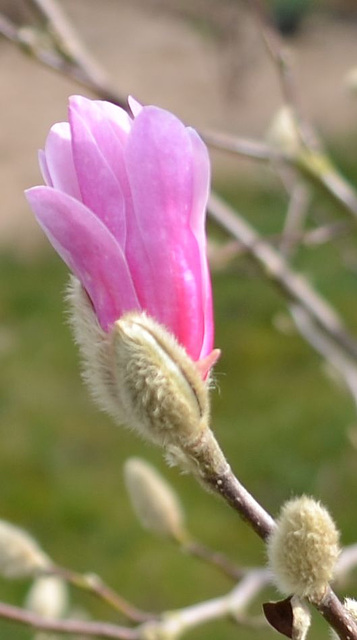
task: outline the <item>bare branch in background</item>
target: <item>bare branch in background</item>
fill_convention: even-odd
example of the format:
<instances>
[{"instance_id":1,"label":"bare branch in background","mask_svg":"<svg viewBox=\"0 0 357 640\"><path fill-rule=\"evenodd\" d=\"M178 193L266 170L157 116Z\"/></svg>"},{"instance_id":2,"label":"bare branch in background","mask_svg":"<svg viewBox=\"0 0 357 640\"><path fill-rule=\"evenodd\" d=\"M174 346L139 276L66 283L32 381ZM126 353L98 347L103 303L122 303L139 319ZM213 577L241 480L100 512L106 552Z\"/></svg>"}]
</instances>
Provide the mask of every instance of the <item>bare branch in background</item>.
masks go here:
<instances>
[{"instance_id":1,"label":"bare branch in background","mask_svg":"<svg viewBox=\"0 0 357 640\"><path fill-rule=\"evenodd\" d=\"M298 305L290 305L291 314L300 333L311 345L318 352L336 369L345 383L352 396L357 409L357 367L355 362L333 341L328 336L323 334L320 329L302 307Z\"/></svg>"},{"instance_id":2,"label":"bare branch in background","mask_svg":"<svg viewBox=\"0 0 357 640\"><path fill-rule=\"evenodd\" d=\"M296 245L296 243L292 239L302 233L303 228L311 198L309 190L304 183L298 182L293 187L286 216L285 223L279 248L280 252L286 259L290 258Z\"/></svg>"},{"instance_id":3,"label":"bare branch in background","mask_svg":"<svg viewBox=\"0 0 357 640\"><path fill-rule=\"evenodd\" d=\"M210 214L216 222L244 246L250 255L262 270L265 277L274 282L285 295L290 302L298 303L314 320L317 326L329 335L332 340L338 344L344 353L357 361L357 344L355 338L349 334L342 320L333 309L311 286L303 276L294 272L286 263L283 257L260 237L260 236L239 214L220 198L216 194L212 194L209 203Z\"/></svg>"},{"instance_id":4,"label":"bare branch in background","mask_svg":"<svg viewBox=\"0 0 357 640\"><path fill-rule=\"evenodd\" d=\"M51 566L43 575L52 575L60 577L72 585L86 592L93 594L115 610L123 615L129 620L133 622L139 623L154 619L158 617L153 614L146 612L140 610L126 600L103 582L100 577L94 574L81 574L66 568L55 566Z\"/></svg>"},{"instance_id":5,"label":"bare branch in background","mask_svg":"<svg viewBox=\"0 0 357 640\"><path fill-rule=\"evenodd\" d=\"M117 640L140 640L137 630L119 626L104 622L89 622L73 620L56 620L44 618L41 616L17 607L8 604L0 603L0 619L10 621L40 631L59 633L64 634L85 635Z\"/></svg>"}]
</instances>

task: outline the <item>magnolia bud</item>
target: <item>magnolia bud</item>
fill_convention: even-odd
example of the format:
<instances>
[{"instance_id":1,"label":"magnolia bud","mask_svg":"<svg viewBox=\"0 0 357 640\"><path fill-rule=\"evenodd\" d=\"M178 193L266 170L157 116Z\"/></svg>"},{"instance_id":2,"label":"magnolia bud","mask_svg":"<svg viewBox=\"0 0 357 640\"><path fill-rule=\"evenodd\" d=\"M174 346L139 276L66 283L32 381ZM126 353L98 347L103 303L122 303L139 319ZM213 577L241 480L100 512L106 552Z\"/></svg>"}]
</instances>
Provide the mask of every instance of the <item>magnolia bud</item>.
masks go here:
<instances>
[{"instance_id":1,"label":"magnolia bud","mask_svg":"<svg viewBox=\"0 0 357 640\"><path fill-rule=\"evenodd\" d=\"M276 526L268 541L268 557L277 585L282 592L288 594L292 593L302 597L308 597L314 601L319 601L323 597L327 587L332 578L339 552L339 534L333 521L326 508L312 498L303 496L287 502L283 507Z\"/></svg>"},{"instance_id":2,"label":"magnolia bud","mask_svg":"<svg viewBox=\"0 0 357 640\"><path fill-rule=\"evenodd\" d=\"M25 531L5 521L0 520L0 574L8 578L20 578L34 575L51 564L48 557L42 550L34 539Z\"/></svg>"},{"instance_id":3,"label":"magnolia bud","mask_svg":"<svg viewBox=\"0 0 357 640\"><path fill-rule=\"evenodd\" d=\"M71 321L76 340L79 345L83 361L83 377L88 384L94 398L116 421L132 428L149 440L164 447L174 457L180 457L179 450L197 442L208 428L209 408L208 383L203 380L197 365L187 354L185 350L165 328L144 313L131 312L122 315L108 334L101 329L87 295L77 280L72 278L68 296L72 306Z\"/></svg>"},{"instance_id":4,"label":"magnolia bud","mask_svg":"<svg viewBox=\"0 0 357 640\"><path fill-rule=\"evenodd\" d=\"M72 276L67 298L72 306L71 322L76 341L80 347L83 363L83 376L89 387L95 401L119 423L130 427L150 441L164 448L169 462L180 465L184 470L193 471L204 483L206 478L221 474L229 467L209 427L209 383L203 379L198 364L192 360L170 332L164 327L144 313L130 312L120 316L108 334L101 328L86 293L78 281ZM212 362L218 357L214 352Z\"/></svg>"},{"instance_id":5,"label":"magnolia bud","mask_svg":"<svg viewBox=\"0 0 357 640\"><path fill-rule=\"evenodd\" d=\"M125 462L124 471L124 477L133 508L142 526L152 532L170 537L180 541L185 537L184 518L181 505L177 496L171 487L152 465L139 458L131 458Z\"/></svg>"},{"instance_id":6,"label":"magnolia bud","mask_svg":"<svg viewBox=\"0 0 357 640\"><path fill-rule=\"evenodd\" d=\"M65 616L68 605L68 592L66 583L60 578L56 576L45 576L36 579L28 592L25 603L25 608L45 618L52 619L59 619Z\"/></svg>"}]
</instances>

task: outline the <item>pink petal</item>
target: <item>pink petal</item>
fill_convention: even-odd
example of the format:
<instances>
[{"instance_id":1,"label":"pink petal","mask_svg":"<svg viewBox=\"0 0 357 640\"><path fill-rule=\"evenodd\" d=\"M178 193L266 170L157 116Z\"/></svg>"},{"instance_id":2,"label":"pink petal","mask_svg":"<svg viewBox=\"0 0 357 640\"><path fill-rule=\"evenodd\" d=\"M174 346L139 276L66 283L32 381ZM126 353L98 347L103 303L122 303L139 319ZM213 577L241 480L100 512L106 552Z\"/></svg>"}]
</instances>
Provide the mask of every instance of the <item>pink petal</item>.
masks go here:
<instances>
[{"instance_id":1,"label":"pink petal","mask_svg":"<svg viewBox=\"0 0 357 640\"><path fill-rule=\"evenodd\" d=\"M199 245L200 249L202 280L202 304L204 311L204 338L200 357L202 358L209 354L213 348L214 334L213 302L211 284L208 264L206 254L206 234L205 229L206 213L206 209L210 186L210 162L207 149L203 142L195 130L188 128L187 131L191 139L193 155L193 193L190 225Z\"/></svg>"},{"instance_id":2,"label":"pink petal","mask_svg":"<svg viewBox=\"0 0 357 640\"><path fill-rule=\"evenodd\" d=\"M141 111L142 111L143 107L136 99L129 95L128 100L128 104L131 111L134 117L134 118L138 116Z\"/></svg>"},{"instance_id":3,"label":"pink petal","mask_svg":"<svg viewBox=\"0 0 357 640\"><path fill-rule=\"evenodd\" d=\"M221 355L221 349L213 349L208 355L201 359L196 362L197 367L203 379L206 379L208 375L210 370L217 362Z\"/></svg>"},{"instance_id":4,"label":"pink petal","mask_svg":"<svg viewBox=\"0 0 357 640\"><path fill-rule=\"evenodd\" d=\"M129 226L126 253L141 304L154 316L172 331L194 359L199 359L204 338L204 317L202 307L202 278L200 248L190 226L193 195L192 169L193 157L191 139L182 123L171 114L155 107L144 107L133 123L126 149L126 163L133 200L135 217Z\"/></svg>"},{"instance_id":5,"label":"pink petal","mask_svg":"<svg viewBox=\"0 0 357 640\"><path fill-rule=\"evenodd\" d=\"M49 172L47 164L46 157L44 150L40 149L38 152L38 158L40 169L43 179L47 186L53 186L52 180L50 175Z\"/></svg>"},{"instance_id":6,"label":"pink petal","mask_svg":"<svg viewBox=\"0 0 357 640\"><path fill-rule=\"evenodd\" d=\"M80 200L80 192L75 168L73 159L70 127L68 123L57 123L51 129L47 137L45 148L46 165L50 178L50 182L44 177L47 184Z\"/></svg>"},{"instance_id":7,"label":"pink petal","mask_svg":"<svg viewBox=\"0 0 357 640\"><path fill-rule=\"evenodd\" d=\"M26 191L26 197L35 214L38 221L56 250L72 271L79 279L90 297L102 328L107 331L115 321L126 311L140 309L134 286L125 257L120 247L108 230L95 215L82 204L66 194L57 191L49 187L35 187Z\"/></svg>"},{"instance_id":8,"label":"pink petal","mask_svg":"<svg viewBox=\"0 0 357 640\"><path fill-rule=\"evenodd\" d=\"M79 97L75 97L70 100L69 116L72 134L73 155L81 194L81 198L85 205L95 213L124 248L126 239L126 204L121 185L122 175L125 170L123 162L123 141L128 135L107 115L111 109L97 101L92 101ZM122 113L121 109L112 107Z\"/></svg>"}]
</instances>

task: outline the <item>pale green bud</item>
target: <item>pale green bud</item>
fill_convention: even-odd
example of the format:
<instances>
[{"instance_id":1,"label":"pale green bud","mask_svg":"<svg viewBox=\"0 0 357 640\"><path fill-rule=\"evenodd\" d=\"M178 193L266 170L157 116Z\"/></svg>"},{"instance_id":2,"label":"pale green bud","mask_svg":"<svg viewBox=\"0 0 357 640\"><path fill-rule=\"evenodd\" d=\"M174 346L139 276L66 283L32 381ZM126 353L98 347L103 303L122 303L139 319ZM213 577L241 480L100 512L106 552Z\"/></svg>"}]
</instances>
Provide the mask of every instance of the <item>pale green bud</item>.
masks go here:
<instances>
[{"instance_id":1,"label":"pale green bud","mask_svg":"<svg viewBox=\"0 0 357 640\"><path fill-rule=\"evenodd\" d=\"M335 567L339 552L339 533L333 521L326 508L312 498L304 496L286 502L283 506L275 528L269 538L268 543L268 553L269 563L278 587L284 593L307 597L314 601L321 600L329 583L333 577Z\"/></svg>"},{"instance_id":2,"label":"pale green bud","mask_svg":"<svg viewBox=\"0 0 357 640\"><path fill-rule=\"evenodd\" d=\"M68 589L64 580L56 576L44 576L36 579L33 583L27 595L25 602L25 608L34 613L48 619L59 619L65 616L68 606Z\"/></svg>"},{"instance_id":3,"label":"pale green bud","mask_svg":"<svg viewBox=\"0 0 357 640\"><path fill-rule=\"evenodd\" d=\"M267 132L266 137L267 142L278 151L285 153L293 159L298 153L301 147L301 143L295 119L291 109L287 106L283 106L278 110L273 119Z\"/></svg>"},{"instance_id":4,"label":"pale green bud","mask_svg":"<svg viewBox=\"0 0 357 640\"><path fill-rule=\"evenodd\" d=\"M184 517L181 505L177 495L172 488L153 466L139 458L131 458L126 461L124 468L124 476L127 489L134 511L143 527L154 533L170 537L180 541L185 537Z\"/></svg>"},{"instance_id":5,"label":"pale green bud","mask_svg":"<svg viewBox=\"0 0 357 640\"><path fill-rule=\"evenodd\" d=\"M36 574L50 565L50 561L48 557L33 538L24 530L4 520L0 520L0 574L5 577L10 578L21 578L35 575Z\"/></svg>"}]
</instances>

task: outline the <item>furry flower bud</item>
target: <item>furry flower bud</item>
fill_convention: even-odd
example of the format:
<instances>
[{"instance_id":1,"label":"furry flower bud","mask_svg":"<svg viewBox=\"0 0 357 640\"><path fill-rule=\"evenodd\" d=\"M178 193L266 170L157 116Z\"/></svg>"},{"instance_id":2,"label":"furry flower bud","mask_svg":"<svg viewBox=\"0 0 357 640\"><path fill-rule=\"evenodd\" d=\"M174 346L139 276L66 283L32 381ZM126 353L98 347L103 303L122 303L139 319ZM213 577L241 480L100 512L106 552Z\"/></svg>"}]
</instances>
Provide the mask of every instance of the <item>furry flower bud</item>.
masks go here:
<instances>
[{"instance_id":1,"label":"furry flower bud","mask_svg":"<svg viewBox=\"0 0 357 640\"><path fill-rule=\"evenodd\" d=\"M42 550L34 539L24 530L4 520L0 520L0 574L5 577L10 578L21 578L34 575L51 564L48 557Z\"/></svg>"},{"instance_id":2,"label":"furry flower bud","mask_svg":"<svg viewBox=\"0 0 357 640\"><path fill-rule=\"evenodd\" d=\"M139 458L131 458L126 461L124 468L125 482L134 511L143 527L154 533L170 537L176 540L181 540L185 537L184 518L181 505L177 496L171 487L152 465Z\"/></svg>"},{"instance_id":3,"label":"furry flower bud","mask_svg":"<svg viewBox=\"0 0 357 640\"><path fill-rule=\"evenodd\" d=\"M208 429L209 409L208 383L203 380L197 364L188 356L185 350L164 327L144 313L129 312L116 321L110 333L104 332L100 326L86 293L77 280L73 279L68 298L72 307L72 324L76 340L80 347L83 363L83 373L94 398L116 421L133 429L150 441L163 447L174 457L177 449L182 449L199 439L204 431Z\"/></svg>"},{"instance_id":4,"label":"furry flower bud","mask_svg":"<svg viewBox=\"0 0 357 640\"><path fill-rule=\"evenodd\" d=\"M328 511L320 503L309 497L303 496L287 502L283 507L275 528L268 541L268 554L269 562L278 586L281 591L287 594L292 593L302 597L307 597L314 601L319 601L323 596L328 585L332 578L339 552L339 533Z\"/></svg>"}]
</instances>

